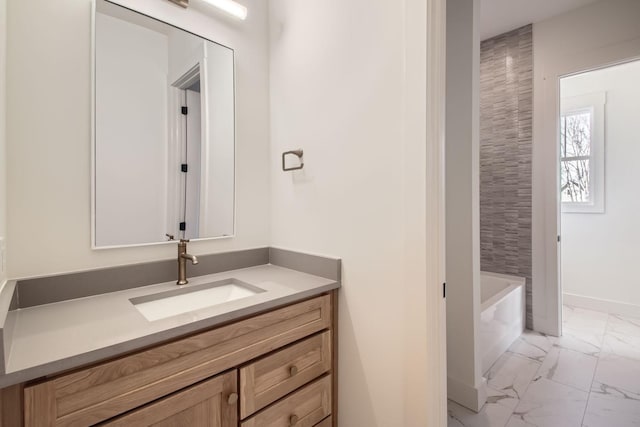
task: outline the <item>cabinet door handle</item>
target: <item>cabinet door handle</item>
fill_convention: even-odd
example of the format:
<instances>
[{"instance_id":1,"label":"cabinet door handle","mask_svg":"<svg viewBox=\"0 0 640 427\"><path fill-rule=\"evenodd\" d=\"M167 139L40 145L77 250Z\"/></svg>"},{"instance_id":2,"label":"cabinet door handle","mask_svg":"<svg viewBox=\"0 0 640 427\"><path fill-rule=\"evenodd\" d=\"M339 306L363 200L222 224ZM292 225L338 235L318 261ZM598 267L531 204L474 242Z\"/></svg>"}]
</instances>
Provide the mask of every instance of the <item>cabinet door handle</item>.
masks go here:
<instances>
[{"instance_id":1,"label":"cabinet door handle","mask_svg":"<svg viewBox=\"0 0 640 427\"><path fill-rule=\"evenodd\" d=\"M289 421L290 426L294 426L298 423L299 419L297 415L291 415Z\"/></svg>"},{"instance_id":2,"label":"cabinet door handle","mask_svg":"<svg viewBox=\"0 0 640 427\"><path fill-rule=\"evenodd\" d=\"M227 401L229 405L234 405L237 403L238 399L238 394L236 393L231 393L228 397Z\"/></svg>"},{"instance_id":3,"label":"cabinet door handle","mask_svg":"<svg viewBox=\"0 0 640 427\"><path fill-rule=\"evenodd\" d=\"M290 372L290 376L292 377L298 374L298 370L297 366L293 365L292 367L291 365L289 372Z\"/></svg>"}]
</instances>

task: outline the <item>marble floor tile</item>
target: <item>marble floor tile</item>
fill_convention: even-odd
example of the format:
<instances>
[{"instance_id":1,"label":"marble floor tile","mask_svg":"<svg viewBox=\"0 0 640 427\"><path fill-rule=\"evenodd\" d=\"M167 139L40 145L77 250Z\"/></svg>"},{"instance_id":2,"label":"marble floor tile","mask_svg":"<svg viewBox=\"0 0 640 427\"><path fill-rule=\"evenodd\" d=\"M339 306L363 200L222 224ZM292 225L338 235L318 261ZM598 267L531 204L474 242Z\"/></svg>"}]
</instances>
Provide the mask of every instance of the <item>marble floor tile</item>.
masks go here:
<instances>
[{"instance_id":1,"label":"marble floor tile","mask_svg":"<svg viewBox=\"0 0 640 427\"><path fill-rule=\"evenodd\" d=\"M590 391L598 360L597 357L587 355L583 353L557 347L555 347L550 350L541 367L537 375L552 381L577 388L586 392Z\"/></svg>"},{"instance_id":2,"label":"marble floor tile","mask_svg":"<svg viewBox=\"0 0 640 427\"><path fill-rule=\"evenodd\" d=\"M602 343L604 338L604 334L600 335L599 331L591 331L587 329L574 329L564 325L561 337L556 338L554 345L558 347L577 351L592 356L597 356L601 351Z\"/></svg>"},{"instance_id":3,"label":"marble floor tile","mask_svg":"<svg viewBox=\"0 0 640 427\"><path fill-rule=\"evenodd\" d=\"M535 425L527 422L524 420L520 418L513 416L511 416L505 427L535 427Z\"/></svg>"},{"instance_id":4,"label":"marble floor tile","mask_svg":"<svg viewBox=\"0 0 640 427\"><path fill-rule=\"evenodd\" d=\"M508 351L512 353L518 354L533 360L540 362L542 362L553 345L556 339L555 337L550 336L533 331L527 330L512 344Z\"/></svg>"},{"instance_id":5,"label":"marble floor tile","mask_svg":"<svg viewBox=\"0 0 640 427\"><path fill-rule=\"evenodd\" d=\"M558 338L550 337L531 331L526 331L492 367L486 374L489 393L488 402L478 414L458 405L453 402L449 403L449 427L625 427L640 426L640 318L614 315L563 305L563 336Z\"/></svg>"},{"instance_id":6,"label":"marble floor tile","mask_svg":"<svg viewBox=\"0 0 640 427\"><path fill-rule=\"evenodd\" d=\"M578 308L574 308L572 314L562 327L573 330L587 332L594 335L604 335L607 325L609 317L607 313L600 312Z\"/></svg>"},{"instance_id":7,"label":"marble floor tile","mask_svg":"<svg viewBox=\"0 0 640 427\"><path fill-rule=\"evenodd\" d=\"M606 332L609 333L622 334L630 336L640 337L640 318L616 315L610 315Z\"/></svg>"},{"instance_id":8,"label":"marble floor tile","mask_svg":"<svg viewBox=\"0 0 640 427\"><path fill-rule=\"evenodd\" d=\"M607 385L596 382L593 385L587 406L583 422L583 427L602 427L623 426L627 427L636 426L640 426L640 395L626 391L611 387Z\"/></svg>"},{"instance_id":9,"label":"marble floor tile","mask_svg":"<svg viewBox=\"0 0 640 427\"><path fill-rule=\"evenodd\" d=\"M573 313L570 320L571 321L589 322L592 324L599 324L604 323L608 320L609 314L605 312L592 310L587 309L578 307L573 307Z\"/></svg>"},{"instance_id":10,"label":"marble floor tile","mask_svg":"<svg viewBox=\"0 0 640 427\"><path fill-rule=\"evenodd\" d=\"M609 321L602 345L602 351L606 353L612 353L617 355L640 360L640 319L636 317L612 315L609 316Z\"/></svg>"},{"instance_id":11,"label":"marble floor tile","mask_svg":"<svg viewBox=\"0 0 640 427\"><path fill-rule=\"evenodd\" d=\"M478 414L452 401L448 401L448 427L504 427L518 403L518 400L506 394L488 387L487 390L488 397L487 402Z\"/></svg>"},{"instance_id":12,"label":"marble floor tile","mask_svg":"<svg viewBox=\"0 0 640 427\"><path fill-rule=\"evenodd\" d=\"M507 352L503 354L487 373L487 385L493 389L518 399L523 395L527 387L535 376L541 364L535 361L516 354Z\"/></svg>"},{"instance_id":13,"label":"marble floor tile","mask_svg":"<svg viewBox=\"0 0 640 427\"><path fill-rule=\"evenodd\" d=\"M531 426L542 427L580 427L583 417L589 393L542 378L533 381L520 401L507 425L509 427Z\"/></svg>"},{"instance_id":14,"label":"marble floor tile","mask_svg":"<svg viewBox=\"0 0 640 427\"><path fill-rule=\"evenodd\" d=\"M609 353L633 359L640 360L640 334L636 335L630 335L612 332L608 332L604 337L602 349L603 353Z\"/></svg>"},{"instance_id":15,"label":"marble floor tile","mask_svg":"<svg viewBox=\"0 0 640 427\"><path fill-rule=\"evenodd\" d=\"M640 394L640 360L632 359L608 353L604 353L600 356L594 378L594 382L606 385L607 387L624 390L631 393Z\"/></svg>"}]
</instances>

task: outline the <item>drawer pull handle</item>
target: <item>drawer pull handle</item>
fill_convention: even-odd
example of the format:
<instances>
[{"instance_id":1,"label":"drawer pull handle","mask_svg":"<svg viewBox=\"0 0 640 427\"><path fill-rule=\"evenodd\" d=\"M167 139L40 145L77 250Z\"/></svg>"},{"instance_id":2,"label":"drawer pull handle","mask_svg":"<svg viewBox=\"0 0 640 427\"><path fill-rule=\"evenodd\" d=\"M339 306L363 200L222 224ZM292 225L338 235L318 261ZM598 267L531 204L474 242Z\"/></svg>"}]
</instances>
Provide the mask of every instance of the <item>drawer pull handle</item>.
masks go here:
<instances>
[{"instance_id":1,"label":"drawer pull handle","mask_svg":"<svg viewBox=\"0 0 640 427\"><path fill-rule=\"evenodd\" d=\"M292 377L298 374L298 370L297 366L293 365L292 367L291 365L289 372L290 372L290 376Z\"/></svg>"},{"instance_id":2,"label":"drawer pull handle","mask_svg":"<svg viewBox=\"0 0 640 427\"><path fill-rule=\"evenodd\" d=\"M236 393L231 393L228 397L227 401L229 405L234 405L237 403L238 399L238 394Z\"/></svg>"},{"instance_id":3,"label":"drawer pull handle","mask_svg":"<svg viewBox=\"0 0 640 427\"><path fill-rule=\"evenodd\" d=\"M299 419L297 415L291 415L289 421L290 426L294 426L298 423Z\"/></svg>"}]
</instances>

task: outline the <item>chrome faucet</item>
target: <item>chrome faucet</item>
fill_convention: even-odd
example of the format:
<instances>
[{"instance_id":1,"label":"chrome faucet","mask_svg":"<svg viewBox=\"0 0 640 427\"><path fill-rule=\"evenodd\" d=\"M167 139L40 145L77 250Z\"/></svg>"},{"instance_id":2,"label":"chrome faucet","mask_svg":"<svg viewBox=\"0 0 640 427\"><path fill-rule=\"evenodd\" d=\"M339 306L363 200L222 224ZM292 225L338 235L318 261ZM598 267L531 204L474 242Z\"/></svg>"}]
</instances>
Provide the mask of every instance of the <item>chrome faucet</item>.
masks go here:
<instances>
[{"instance_id":1,"label":"chrome faucet","mask_svg":"<svg viewBox=\"0 0 640 427\"><path fill-rule=\"evenodd\" d=\"M181 239L178 245L178 278L177 285L184 285L188 283L186 276L186 260L190 260L192 263L194 265L198 264L198 260L196 256L187 253L187 243L190 241L187 239Z\"/></svg>"}]
</instances>

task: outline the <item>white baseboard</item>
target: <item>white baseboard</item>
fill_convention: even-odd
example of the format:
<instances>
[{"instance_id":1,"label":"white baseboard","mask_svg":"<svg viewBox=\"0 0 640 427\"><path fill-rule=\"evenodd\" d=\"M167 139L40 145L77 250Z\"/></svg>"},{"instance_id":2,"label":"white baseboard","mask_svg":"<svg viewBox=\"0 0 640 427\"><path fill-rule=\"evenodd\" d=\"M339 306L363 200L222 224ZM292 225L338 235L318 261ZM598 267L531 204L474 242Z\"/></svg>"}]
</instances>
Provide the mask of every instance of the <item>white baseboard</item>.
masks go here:
<instances>
[{"instance_id":1,"label":"white baseboard","mask_svg":"<svg viewBox=\"0 0 640 427\"><path fill-rule=\"evenodd\" d=\"M640 317L640 305L631 304L615 301L590 297L568 293L563 293L563 304L576 307L613 314L627 316Z\"/></svg>"},{"instance_id":2,"label":"white baseboard","mask_svg":"<svg viewBox=\"0 0 640 427\"><path fill-rule=\"evenodd\" d=\"M479 388L474 387L450 377L447 377L447 398L475 412L479 412L486 402L487 398L486 387L486 379L482 377L482 382Z\"/></svg>"}]
</instances>

